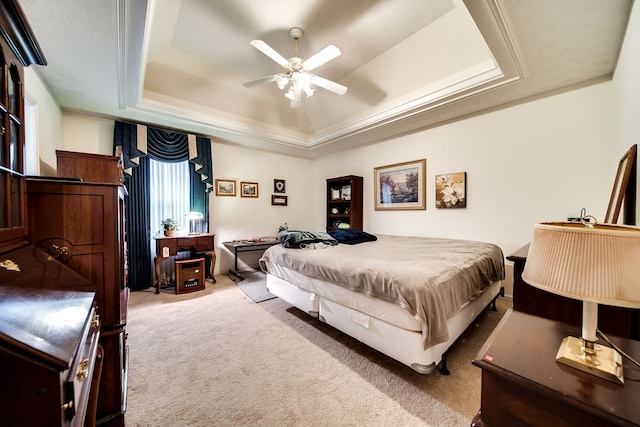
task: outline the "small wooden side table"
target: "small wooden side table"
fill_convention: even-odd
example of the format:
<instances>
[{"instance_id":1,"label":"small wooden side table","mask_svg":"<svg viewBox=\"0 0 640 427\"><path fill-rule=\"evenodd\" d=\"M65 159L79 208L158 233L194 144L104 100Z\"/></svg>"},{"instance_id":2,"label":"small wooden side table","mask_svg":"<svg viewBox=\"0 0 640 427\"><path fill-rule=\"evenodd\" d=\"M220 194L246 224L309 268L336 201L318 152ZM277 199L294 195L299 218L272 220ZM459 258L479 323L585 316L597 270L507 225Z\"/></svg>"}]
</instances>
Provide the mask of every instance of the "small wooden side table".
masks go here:
<instances>
[{"instance_id":1,"label":"small wooden side table","mask_svg":"<svg viewBox=\"0 0 640 427\"><path fill-rule=\"evenodd\" d=\"M621 386L556 362L555 357L563 337L570 335L580 337L581 328L564 323L510 310L503 318L481 349L473 363L482 369L482 383L481 408L473 422L472 426L587 426L640 425L640 371L626 359L623 360L625 384ZM640 342L626 338L608 337L637 361L640 356Z\"/></svg>"}]
</instances>

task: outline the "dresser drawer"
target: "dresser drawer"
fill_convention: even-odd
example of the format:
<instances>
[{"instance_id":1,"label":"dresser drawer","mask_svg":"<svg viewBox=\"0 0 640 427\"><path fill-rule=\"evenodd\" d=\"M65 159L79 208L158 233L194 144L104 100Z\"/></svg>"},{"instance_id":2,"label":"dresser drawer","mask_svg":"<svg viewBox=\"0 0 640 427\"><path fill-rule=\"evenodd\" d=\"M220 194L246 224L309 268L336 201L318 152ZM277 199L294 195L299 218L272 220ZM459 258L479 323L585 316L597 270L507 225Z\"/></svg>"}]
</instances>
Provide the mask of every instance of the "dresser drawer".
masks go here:
<instances>
[{"instance_id":1,"label":"dresser drawer","mask_svg":"<svg viewBox=\"0 0 640 427\"><path fill-rule=\"evenodd\" d=\"M84 420L87 410L91 388L100 334L100 325L99 318L94 307L91 311L84 326L78 349L69 368L62 376L65 380L63 386L63 396L61 404L63 415L63 419L68 420L74 419L74 424L80 425L79 421Z\"/></svg>"},{"instance_id":2,"label":"dresser drawer","mask_svg":"<svg viewBox=\"0 0 640 427\"><path fill-rule=\"evenodd\" d=\"M197 250L198 252L207 251L212 251L214 247L214 238L210 236L206 237L198 237L197 240Z\"/></svg>"}]
</instances>

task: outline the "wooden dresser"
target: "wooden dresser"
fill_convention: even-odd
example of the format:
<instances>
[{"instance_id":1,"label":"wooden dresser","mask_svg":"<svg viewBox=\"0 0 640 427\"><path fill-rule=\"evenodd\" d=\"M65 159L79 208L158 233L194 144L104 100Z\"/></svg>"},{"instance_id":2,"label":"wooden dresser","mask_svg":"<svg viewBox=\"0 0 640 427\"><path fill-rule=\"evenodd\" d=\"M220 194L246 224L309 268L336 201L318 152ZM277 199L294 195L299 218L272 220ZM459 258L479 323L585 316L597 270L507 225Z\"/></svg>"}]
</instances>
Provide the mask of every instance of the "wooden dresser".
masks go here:
<instances>
[{"instance_id":1,"label":"wooden dresser","mask_svg":"<svg viewBox=\"0 0 640 427\"><path fill-rule=\"evenodd\" d=\"M30 178L27 182L27 201L29 205L29 239L33 244L96 285L96 298L101 319L101 333L100 342L104 352L97 410L97 423L105 425L124 425L124 415L126 408L127 371L128 355L126 324L129 289L126 285L126 268L124 224L124 208L126 189L119 181L119 164L118 157L58 151L59 165L64 164L65 177L51 178Z\"/></svg>"},{"instance_id":2,"label":"wooden dresser","mask_svg":"<svg viewBox=\"0 0 640 427\"><path fill-rule=\"evenodd\" d=\"M7 426L26 426L83 425L87 412L94 413L89 404L91 395L96 395L98 383L92 385L100 332L99 319L95 312L95 285L32 246L27 245L15 250L3 253L0 257L5 267L0 267L0 379L0 399L3 410L0 416L0 424ZM16 265L15 269L6 268L7 260Z\"/></svg>"},{"instance_id":3,"label":"wooden dresser","mask_svg":"<svg viewBox=\"0 0 640 427\"><path fill-rule=\"evenodd\" d=\"M46 61L20 6L15 0L3 0L0 10L0 109L2 120L0 132L0 401L3 409L0 413L0 426L90 426L94 424L101 362L99 340L100 332L99 319L95 314L96 285L28 243L28 206L25 193L26 181L24 155L25 116L24 111L24 67L34 64L46 65Z\"/></svg>"}]
</instances>

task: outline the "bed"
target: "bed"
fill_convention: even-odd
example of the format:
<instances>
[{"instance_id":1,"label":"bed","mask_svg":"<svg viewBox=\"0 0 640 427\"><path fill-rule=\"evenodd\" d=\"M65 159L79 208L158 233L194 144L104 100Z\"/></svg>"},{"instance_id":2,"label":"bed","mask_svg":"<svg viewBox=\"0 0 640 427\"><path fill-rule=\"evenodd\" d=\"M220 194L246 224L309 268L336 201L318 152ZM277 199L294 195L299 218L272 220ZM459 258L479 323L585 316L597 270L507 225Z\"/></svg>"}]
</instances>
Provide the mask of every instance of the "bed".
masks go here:
<instances>
[{"instance_id":1,"label":"bed","mask_svg":"<svg viewBox=\"0 0 640 427\"><path fill-rule=\"evenodd\" d=\"M431 373L439 364L441 373L447 374L446 357L447 351L479 314L498 297L501 291L504 277L504 257L499 246L482 242L450 239L402 236L372 235L355 230L355 233L365 239L335 239L326 233L305 233L305 237L290 246L287 233L280 236L283 243L267 249L260 260L260 267L267 275L267 287L270 292L292 305L423 374Z\"/></svg>"}]
</instances>

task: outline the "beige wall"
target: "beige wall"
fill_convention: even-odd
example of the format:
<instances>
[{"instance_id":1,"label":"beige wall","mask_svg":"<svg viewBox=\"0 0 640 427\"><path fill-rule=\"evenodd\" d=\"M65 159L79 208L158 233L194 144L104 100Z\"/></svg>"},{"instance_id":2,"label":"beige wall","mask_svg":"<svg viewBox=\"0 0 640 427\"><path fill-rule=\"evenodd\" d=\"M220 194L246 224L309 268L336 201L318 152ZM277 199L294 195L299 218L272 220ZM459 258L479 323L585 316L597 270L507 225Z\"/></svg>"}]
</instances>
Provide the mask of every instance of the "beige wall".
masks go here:
<instances>
[{"instance_id":1,"label":"beige wall","mask_svg":"<svg viewBox=\"0 0 640 427\"><path fill-rule=\"evenodd\" d=\"M640 7L639 3L634 4L629 24L613 82L614 101L613 112L615 127L612 142L615 148L611 161L615 164L631 145L640 143L640 80L638 76L640 72L640 55L636 54L640 51ZM638 185L636 199L640 204L640 185ZM635 220L640 222L640 216Z\"/></svg>"},{"instance_id":2,"label":"beige wall","mask_svg":"<svg viewBox=\"0 0 640 427\"><path fill-rule=\"evenodd\" d=\"M25 95L31 105L33 105L36 122L34 129L34 137L36 138L37 146L36 150L40 160L36 167L39 174L49 176L55 175L56 159L55 150L62 148L62 112L44 84L37 74L37 64L25 69Z\"/></svg>"},{"instance_id":3,"label":"beige wall","mask_svg":"<svg viewBox=\"0 0 640 427\"><path fill-rule=\"evenodd\" d=\"M631 53L640 50L640 18L637 6L632 15L629 29L614 80L574 91L538 100L365 147L357 148L314 160L307 160L229 145L213 139L214 178L259 182L259 199L211 197L211 228L217 235L219 261L216 271L225 272L232 266L231 256L221 245L221 241L276 234L278 225L287 222L291 228L324 230L325 178L351 174L364 176L364 228L372 233L429 235L484 240L499 244L506 256L528 242L534 224L539 221L559 220L578 215L583 208L600 219L604 216L618 160L630 145L638 142L640 109L640 84L636 77L640 68L640 60ZM111 154L114 121L56 111L48 99L38 105L52 111L39 115L39 145L42 162L55 164L55 148ZM427 159L427 209L423 211L374 211L373 206L373 167L423 158ZM467 209L435 209L434 180L435 174L467 171ZM274 178L286 179L289 207L270 206ZM48 92L37 89L34 96L48 96ZM26 84L37 86L29 77Z\"/></svg>"}]
</instances>

